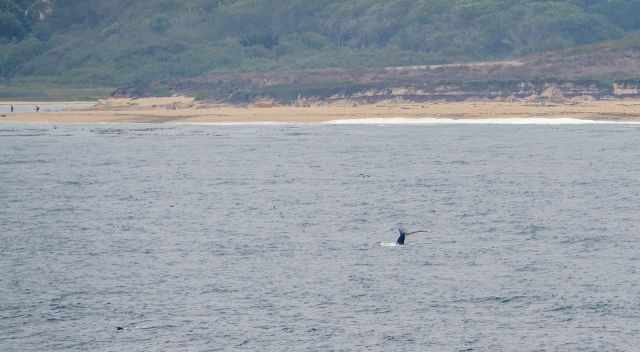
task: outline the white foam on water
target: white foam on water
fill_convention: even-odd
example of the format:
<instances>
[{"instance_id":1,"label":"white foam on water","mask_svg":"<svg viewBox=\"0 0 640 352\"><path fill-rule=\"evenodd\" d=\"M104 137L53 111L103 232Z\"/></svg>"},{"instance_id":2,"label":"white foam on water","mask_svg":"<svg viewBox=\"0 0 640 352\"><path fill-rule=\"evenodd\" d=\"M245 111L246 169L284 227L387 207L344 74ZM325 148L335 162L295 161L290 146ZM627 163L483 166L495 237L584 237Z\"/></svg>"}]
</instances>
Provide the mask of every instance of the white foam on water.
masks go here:
<instances>
[{"instance_id":1,"label":"white foam on water","mask_svg":"<svg viewBox=\"0 0 640 352\"><path fill-rule=\"evenodd\" d=\"M431 124L429 125L446 124L483 124L506 125L573 125L596 124L640 124L640 121L622 121L600 120L590 120L575 118L541 118L534 117L532 118L506 118L484 119L463 119L441 118L376 118L354 119L345 119L328 121L326 124L339 125L400 125L404 124L415 125Z\"/></svg>"},{"instance_id":2,"label":"white foam on water","mask_svg":"<svg viewBox=\"0 0 640 352\"><path fill-rule=\"evenodd\" d=\"M298 122L288 122L266 121L257 121L253 122L172 122L168 124L177 125L202 126L259 126L268 125L282 125L303 124Z\"/></svg>"},{"instance_id":3,"label":"white foam on water","mask_svg":"<svg viewBox=\"0 0 640 352\"><path fill-rule=\"evenodd\" d=\"M383 247L398 247L401 246L394 242L380 242L379 245Z\"/></svg>"},{"instance_id":4,"label":"white foam on water","mask_svg":"<svg viewBox=\"0 0 640 352\"><path fill-rule=\"evenodd\" d=\"M600 120L591 120L575 118L538 118L535 117L531 118L460 119L446 118L367 118L345 119L334 120L323 122L290 122L268 121L218 122L172 122L162 123L162 125L170 126L257 126L315 125L377 125L381 126L388 125L589 125L593 124L606 125L640 125L640 121ZM140 123L124 122L63 122L35 121L23 122L9 121L0 119L0 124L45 125L151 125L158 124L153 122Z\"/></svg>"}]
</instances>

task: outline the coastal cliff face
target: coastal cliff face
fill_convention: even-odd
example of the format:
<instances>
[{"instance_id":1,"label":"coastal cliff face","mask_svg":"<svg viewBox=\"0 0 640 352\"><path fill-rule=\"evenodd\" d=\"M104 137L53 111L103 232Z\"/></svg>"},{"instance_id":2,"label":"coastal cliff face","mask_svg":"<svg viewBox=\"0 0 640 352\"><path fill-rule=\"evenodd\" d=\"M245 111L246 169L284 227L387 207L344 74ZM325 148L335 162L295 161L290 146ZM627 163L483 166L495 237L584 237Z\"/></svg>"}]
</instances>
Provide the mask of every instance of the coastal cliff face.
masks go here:
<instances>
[{"instance_id":1,"label":"coastal cliff face","mask_svg":"<svg viewBox=\"0 0 640 352\"><path fill-rule=\"evenodd\" d=\"M242 104L265 100L288 104L302 104L322 102L352 101L358 103L371 103L392 100L419 102L480 100L508 101L553 102L560 103L564 102L632 98L640 98L640 80L635 80L608 82L583 80L577 81L561 81L557 80L539 81L520 80L516 81L480 81L458 82L441 81L431 82L392 82L388 85L384 82L361 83L345 82L337 82L333 84L319 84L315 85L308 83L297 85L293 83L282 84L266 81L260 84L248 81L220 81L196 83L192 82L177 84L171 88L172 94L195 96L200 99L214 102ZM124 88L113 93L117 97L137 97L154 95L152 89Z\"/></svg>"},{"instance_id":2,"label":"coastal cliff face","mask_svg":"<svg viewBox=\"0 0 640 352\"><path fill-rule=\"evenodd\" d=\"M419 86L400 86L334 94L329 96L309 96L299 95L297 100L308 100L333 101L348 100L356 102L371 103L388 100L397 100L417 102L481 100L508 101L540 101L559 102L609 99L622 98L640 98L640 82L635 81L606 84L594 81L576 81L552 82L538 81L476 82L463 83L444 83L426 84ZM268 98L278 98L268 95L264 96Z\"/></svg>"},{"instance_id":3,"label":"coastal cliff face","mask_svg":"<svg viewBox=\"0 0 640 352\"><path fill-rule=\"evenodd\" d=\"M281 71L269 72L213 73L194 78L154 82L145 86L126 87L115 91L114 96L148 96L160 93L194 96L204 100L227 103L249 103L261 100L268 100L281 103L333 102L347 100L355 102L369 103L388 100L401 100L418 102L437 101L489 100L504 101L547 101L556 102L630 98L640 98L640 49L620 50L591 48L578 52L559 52L523 58L519 60L468 63L458 64L349 69L341 68Z\"/></svg>"}]
</instances>

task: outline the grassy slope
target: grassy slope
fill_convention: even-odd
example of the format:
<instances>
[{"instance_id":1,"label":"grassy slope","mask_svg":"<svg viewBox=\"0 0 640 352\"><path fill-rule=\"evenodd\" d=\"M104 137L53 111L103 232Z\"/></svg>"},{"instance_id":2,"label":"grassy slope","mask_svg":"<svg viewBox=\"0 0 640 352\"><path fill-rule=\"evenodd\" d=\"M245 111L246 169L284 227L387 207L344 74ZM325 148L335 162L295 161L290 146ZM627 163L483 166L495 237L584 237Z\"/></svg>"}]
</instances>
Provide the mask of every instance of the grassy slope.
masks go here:
<instances>
[{"instance_id":1,"label":"grassy slope","mask_svg":"<svg viewBox=\"0 0 640 352\"><path fill-rule=\"evenodd\" d=\"M111 95L115 88L106 86L84 87L69 84L51 83L46 83L36 78L31 80L19 80L8 83L0 84L0 101L28 100L49 101L91 101L107 97Z\"/></svg>"}]
</instances>

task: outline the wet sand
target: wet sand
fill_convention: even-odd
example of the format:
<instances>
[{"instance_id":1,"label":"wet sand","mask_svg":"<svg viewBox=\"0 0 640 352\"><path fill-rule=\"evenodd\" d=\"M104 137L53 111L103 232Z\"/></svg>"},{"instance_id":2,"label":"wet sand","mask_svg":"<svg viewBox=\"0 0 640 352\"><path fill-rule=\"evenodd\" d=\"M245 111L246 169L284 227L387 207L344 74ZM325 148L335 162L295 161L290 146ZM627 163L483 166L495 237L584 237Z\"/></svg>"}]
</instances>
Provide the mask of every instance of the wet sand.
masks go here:
<instances>
[{"instance_id":1,"label":"wet sand","mask_svg":"<svg viewBox=\"0 0 640 352\"><path fill-rule=\"evenodd\" d=\"M188 97L171 97L169 98L115 99L100 100L92 107L69 105L62 111L52 111L8 113L0 109L0 122L97 123L155 123L178 122L204 123L263 122L288 122L313 123L354 119L399 118L487 119L518 118L571 118L595 120L640 121L640 100L575 101L563 102L506 102L484 101L414 103L408 102L384 102L372 104L360 104L349 102L340 102L328 104L314 104L306 106L281 106L266 101L247 106L220 105L197 102Z\"/></svg>"}]
</instances>

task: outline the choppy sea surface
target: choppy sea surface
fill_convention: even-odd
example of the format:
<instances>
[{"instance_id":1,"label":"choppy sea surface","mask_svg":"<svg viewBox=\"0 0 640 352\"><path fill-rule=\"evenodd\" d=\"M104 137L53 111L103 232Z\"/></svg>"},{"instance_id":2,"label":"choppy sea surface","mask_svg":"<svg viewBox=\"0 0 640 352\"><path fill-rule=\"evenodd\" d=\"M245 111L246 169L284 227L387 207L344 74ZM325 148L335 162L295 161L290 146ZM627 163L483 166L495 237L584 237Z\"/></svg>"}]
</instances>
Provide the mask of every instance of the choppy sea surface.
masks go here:
<instances>
[{"instance_id":1,"label":"choppy sea surface","mask_svg":"<svg viewBox=\"0 0 640 352\"><path fill-rule=\"evenodd\" d=\"M52 351L635 351L640 343L640 126L628 125L241 125L0 125L0 351ZM379 241L395 241L397 225L431 232L410 237L405 247L380 247Z\"/></svg>"}]
</instances>

